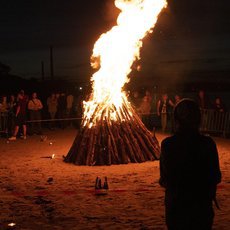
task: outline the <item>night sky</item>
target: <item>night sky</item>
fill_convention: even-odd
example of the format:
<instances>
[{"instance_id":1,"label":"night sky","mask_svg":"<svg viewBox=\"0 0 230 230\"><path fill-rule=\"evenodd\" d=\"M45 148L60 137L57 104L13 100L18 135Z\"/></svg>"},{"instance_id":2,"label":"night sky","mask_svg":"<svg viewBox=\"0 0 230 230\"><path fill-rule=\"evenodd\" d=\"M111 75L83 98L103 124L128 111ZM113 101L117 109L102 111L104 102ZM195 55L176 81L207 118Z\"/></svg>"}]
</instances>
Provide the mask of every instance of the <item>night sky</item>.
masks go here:
<instances>
[{"instance_id":1,"label":"night sky","mask_svg":"<svg viewBox=\"0 0 230 230\"><path fill-rule=\"evenodd\" d=\"M85 74L91 50L95 41L99 35L109 29L115 24L115 20L118 12L113 6L113 0L100 0L84 1L70 0L66 1L62 0L51 0L47 1L43 0L3 0L0 4L0 61L11 66L14 73L19 74L25 77L40 77L40 62L43 60L46 66L46 74L49 75L49 57L48 50L51 43L54 47L55 61L55 73L60 76L81 77ZM228 9L230 9L230 2L226 0L217 1L215 0L195 0L191 1L179 0L169 0L169 7L161 15L154 33L148 36L145 40L144 47L142 53L143 74L149 75L168 74L160 70L167 64L168 73L173 71L184 72L188 72L192 69L206 69L210 67L204 60L214 60L216 70L227 70L230 62L230 57L229 53L230 49L229 41L230 35L230 19Z\"/></svg>"}]
</instances>

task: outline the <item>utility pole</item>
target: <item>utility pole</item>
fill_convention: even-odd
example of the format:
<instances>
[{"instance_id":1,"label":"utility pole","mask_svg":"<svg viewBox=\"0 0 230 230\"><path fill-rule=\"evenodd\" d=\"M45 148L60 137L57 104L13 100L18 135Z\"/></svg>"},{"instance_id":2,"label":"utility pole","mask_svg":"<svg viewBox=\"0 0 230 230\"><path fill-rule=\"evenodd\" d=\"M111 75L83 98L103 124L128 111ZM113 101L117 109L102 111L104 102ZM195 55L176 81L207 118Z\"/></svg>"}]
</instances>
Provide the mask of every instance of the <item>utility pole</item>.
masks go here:
<instances>
[{"instance_id":1,"label":"utility pole","mask_svg":"<svg viewBox=\"0 0 230 230\"><path fill-rule=\"evenodd\" d=\"M54 78L54 74L53 59L53 47L51 44L50 49L50 76L53 81Z\"/></svg>"},{"instance_id":2,"label":"utility pole","mask_svg":"<svg viewBox=\"0 0 230 230\"><path fill-rule=\"evenodd\" d=\"M41 61L41 76L43 81L45 79L44 68L44 63L45 62Z\"/></svg>"}]
</instances>

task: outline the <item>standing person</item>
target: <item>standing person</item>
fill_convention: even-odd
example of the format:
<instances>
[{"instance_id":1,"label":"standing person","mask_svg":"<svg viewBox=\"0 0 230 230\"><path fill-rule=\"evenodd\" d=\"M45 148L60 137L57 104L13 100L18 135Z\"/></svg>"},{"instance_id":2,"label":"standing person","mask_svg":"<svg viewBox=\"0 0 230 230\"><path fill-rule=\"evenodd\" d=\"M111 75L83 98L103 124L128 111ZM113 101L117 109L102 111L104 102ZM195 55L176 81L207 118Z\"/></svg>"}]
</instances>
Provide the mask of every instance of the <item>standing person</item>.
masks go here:
<instances>
[{"instance_id":1,"label":"standing person","mask_svg":"<svg viewBox=\"0 0 230 230\"><path fill-rule=\"evenodd\" d=\"M58 99L58 107L57 109L58 119L64 119L66 118L66 114L67 104L65 93L61 93L59 98ZM60 124L60 128L64 129L66 126L65 124L67 123L63 120L62 120L58 123Z\"/></svg>"},{"instance_id":2,"label":"standing person","mask_svg":"<svg viewBox=\"0 0 230 230\"><path fill-rule=\"evenodd\" d=\"M210 109L210 105L208 97L206 95L204 90L199 90L198 95L198 103L201 111L202 121L202 129L206 131L207 129L208 131L208 109Z\"/></svg>"},{"instance_id":3,"label":"standing person","mask_svg":"<svg viewBox=\"0 0 230 230\"><path fill-rule=\"evenodd\" d=\"M0 131L3 131L7 133L7 129L8 109L7 96L4 95L4 97L3 95L0 101Z\"/></svg>"},{"instance_id":4,"label":"standing person","mask_svg":"<svg viewBox=\"0 0 230 230\"><path fill-rule=\"evenodd\" d=\"M16 100L14 95L12 95L14 94L10 95L10 98L8 104L8 131L11 137L13 134L13 130L15 126L15 120L16 104L17 106Z\"/></svg>"},{"instance_id":5,"label":"standing person","mask_svg":"<svg viewBox=\"0 0 230 230\"><path fill-rule=\"evenodd\" d=\"M50 117L51 118L49 119L54 120L57 112L57 106L58 104L56 96L53 92L49 98L48 96L47 103L48 110ZM51 120L50 127L50 129L53 129L54 128L54 124Z\"/></svg>"},{"instance_id":6,"label":"standing person","mask_svg":"<svg viewBox=\"0 0 230 230\"><path fill-rule=\"evenodd\" d=\"M175 105L181 101L181 96L178 94L177 93L174 97L175 101L174 105Z\"/></svg>"},{"instance_id":7,"label":"standing person","mask_svg":"<svg viewBox=\"0 0 230 230\"><path fill-rule=\"evenodd\" d=\"M76 121L75 119L74 126L78 129L80 129L82 119L83 115L83 99L84 101L83 97L82 93L76 97L74 101L74 115L77 119Z\"/></svg>"},{"instance_id":8,"label":"standing person","mask_svg":"<svg viewBox=\"0 0 230 230\"><path fill-rule=\"evenodd\" d=\"M205 110L210 108L210 105L208 97L206 95L204 90L199 90L198 95L198 103L201 110Z\"/></svg>"},{"instance_id":9,"label":"standing person","mask_svg":"<svg viewBox=\"0 0 230 230\"><path fill-rule=\"evenodd\" d=\"M42 103L41 103L40 99L37 98L37 94L35 91L32 95L31 99L29 101L28 106L30 118L31 121L38 121L36 122L31 122L31 129L30 131L32 136L35 133L39 135L41 135L42 134L41 129L41 122L38 120L41 120L41 111L43 107Z\"/></svg>"},{"instance_id":10,"label":"standing person","mask_svg":"<svg viewBox=\"0 0 230 230\"><path fill-rule=\"evenodd\" d=\"M212 203L213 199L217 205L216 196L216 191L217 185L221 180L221 174L219 166L218 154L215 142L209 137L199 134L199 128L201 117L199 107L195 102L189 99L184 99L176 105L174 112L174 117L177 129L176 134L163 140L161 145L160 168L160 185L165 188L165 206L166 224L169 230L173 229L200 230L211 230L213 222L214 214Z\"/></svg>"},{"instance_id":11,"label":"standing person","mask_svg":"<svg viewBox=\"0 0 230 230\"><path fill-rule=\"evenodd\" d=\"M4 95L4 97L3 95L0 101L0 109L1 113L7 113L8 109L7 96Z\"/></svg>"},{"instance_id":12,"label":"standing person","mask_svg":"<svg viewBox=\"0 0 230 230\"><path fill-rule=\"evenodd\" d=\"M74 98L72 94L68 94L66 98L66 105L67 103L66 108L66 114L67 118L70 118L72 114L73 110L73 104ZM68 121L69 126L70 124L72 123Z\"/></svg>"},{"instance_id":13,"label":"standing person","mask_svg":"<svg viewBox=\"0 0 230 230\"><path fill-rule=\"evenodd\" d=\"M153 127L155 128L159 128L159 126L160 126L158 117L157 112L158 95L158 91L157 93L158 87L156 86L154 86L152 92L151 110L151 122Z\"/></svg>"},{"instance_id":14,"label":"standing person","mask_svg":"<svg viewBox=\"0 0 230 230\"><path fill-rule=\"evenodd\" d=\"M28 101L28 97L25 95L24 90L21 90L18 95L17 100L16 110L15 117L16 117L15 122L15 128L12 138L11 136L8 140L12 141L16 140L16 137L18 133L20 127L22 126L23 128L23 135L22 137L25 141L27 132L26 119L27 105Z\"/></svg>"},{"instance_id":15,"label":"standing person","mask_svg":"<svg viewBox=\"0 0 230 230\"><path fill-rule=\"evenodd\" d=\"M220 97L216 97L214 103L213 108L215 112L224 113L226 110L225 105L223 103L221 98Z\"/></svg>"},{"instance_id":16,"label":"standing person","mask_svg":"<svg viewBox=\"0 0 230 230\"><path fill-rule=\"evenodd\" d=\"M168 94L167 93L163 93L160 100L158 101L157 106L157 114L159 118L160 116L162 131L165 132L169 123L170 119L170 111L173 106L174 108L174 105L172 101L168 98Z\"/></svg>"},{"instance_id":17,"label":"standing person","mask_svg":"<svg viewBox=\"0 0 230 230\"><path fill-rule=\"evenodd\" d=\"M225 115L226 110L225 106L222 101L220 97L216 97L214 103L213 108L214 112L213 115L213 123L214 129L218 131L225 130L225 126L226 114Z\"/></svg>"},{"instance_id":18,"label":"standing person","mask_svg":"<svg viewBox=\"0 0 230 230\"><path fill-rule=\"evenodd\" d=\"M152 129L150 121L150 117L151 105L152 99L151 95L149 91L146 91L141 103L140 106L139 110L142 115L142 120L145 125L147 129L151 130Z\"/></svg>"},{"instance_id":19,"label":"standing person","mask_svg":"<svg viewBox=\"0 0 230 230\"><path fill-rule=\"evenodd\" d=\"M132 105L136 110L138 113L139 111L139 110L141 103L142 100L141 99L139 96L139 92L138 91L134 91L130 99L130 101Z\"/></svg>"},{"instance_id":20,"label":"standing person","mask_svg":"<svg viewBox=\"0 0 230 230\"><path fill-rule=\"evenodd\" d=\"M174 99L174 108L181 100L181 96L179 94L175 94ZM175 125L173 117L171 120L172 128L172 132L176 131L175 130Z\"/></svg>"}]
</instances>

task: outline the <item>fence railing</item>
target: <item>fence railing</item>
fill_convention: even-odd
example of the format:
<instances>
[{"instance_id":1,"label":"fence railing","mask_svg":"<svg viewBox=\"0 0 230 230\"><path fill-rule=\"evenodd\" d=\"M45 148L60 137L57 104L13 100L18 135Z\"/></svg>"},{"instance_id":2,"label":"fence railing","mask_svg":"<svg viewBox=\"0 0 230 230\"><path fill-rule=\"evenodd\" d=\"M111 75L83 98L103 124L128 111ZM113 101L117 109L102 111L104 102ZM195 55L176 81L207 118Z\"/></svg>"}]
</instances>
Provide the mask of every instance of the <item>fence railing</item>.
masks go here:
<instances>
[{"instance_id":1,"label":"fence railing","mask_svg":"<svg viewBox=\"0 0 230 230\"><path fill-rule=\"evenodd\" d=\"M221 112L213 110L201 110L202 119L200 128L201 132L212 133L216 133L223 134L224 138L225 137L229 134L230 134L230 112Z\"/></svg>"},{"instance_id":2,"label":"fence railing","mask_svg":"<svg viewBox=\"0 0 230 230\"><path fill-rule=\"evenodd\" d=\"M218 112L214 110L203 110L201 111L202 119L201 124L200 131L204 133L217 134L221 134L225 137L229 135L230 135L230 112ZM12 130L12 127L8 127L13 124L10 120L15 118L8 116L8 113L2 112L0 112L0 133L5 133L6 135L11 128ZM77 120L82 118L67 118L65 119L56 119L52 120L52 119L41 120L38 122L52 122L64 120ZM37 122L39 121L28 121L28 123ZM155 112L154 114L150 114L150 116L156 116Z\"/></svg>"}]
</instances>

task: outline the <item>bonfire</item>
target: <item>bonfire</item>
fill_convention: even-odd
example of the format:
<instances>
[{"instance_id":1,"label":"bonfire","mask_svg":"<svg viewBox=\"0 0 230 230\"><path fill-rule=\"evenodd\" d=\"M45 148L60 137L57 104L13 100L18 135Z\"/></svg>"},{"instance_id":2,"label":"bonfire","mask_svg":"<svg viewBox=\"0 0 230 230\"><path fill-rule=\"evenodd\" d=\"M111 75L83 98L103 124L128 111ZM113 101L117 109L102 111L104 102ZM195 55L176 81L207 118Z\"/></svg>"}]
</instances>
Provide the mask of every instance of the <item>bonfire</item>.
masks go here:
<instances>
[{"instance_id":1,"label":"bonfire","mask_svg":"<svg viewBox=\"0 0 230 230\"><path fill-rule=\"evenodd\" d=\"M84 112L80 131L76 137L73 144L65 158L65 162L74 163L78 165L100 165L123 164L131 162L141 162L154 160L159 158L160 151L159 144L156 138L144 125L134 109L128 100L123 88L125 84L129 82L129 74L131 73L134 62L140 59L140 49L142 46L142 40L148 33L152 32L161 11L166 5L166 0L115 0L115 6L121 10L117 20L117 24L109 31L101 35L99 39L95 43L91 60L91 65L95 72L92 77L92 93L89 100L84 103Z\"/></svg>"}]
</instances>

